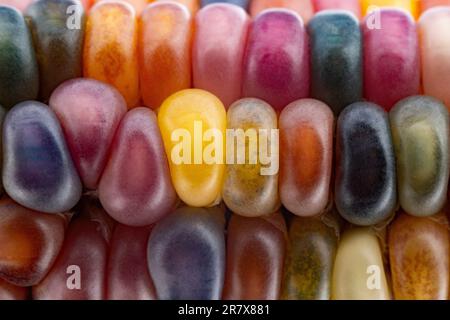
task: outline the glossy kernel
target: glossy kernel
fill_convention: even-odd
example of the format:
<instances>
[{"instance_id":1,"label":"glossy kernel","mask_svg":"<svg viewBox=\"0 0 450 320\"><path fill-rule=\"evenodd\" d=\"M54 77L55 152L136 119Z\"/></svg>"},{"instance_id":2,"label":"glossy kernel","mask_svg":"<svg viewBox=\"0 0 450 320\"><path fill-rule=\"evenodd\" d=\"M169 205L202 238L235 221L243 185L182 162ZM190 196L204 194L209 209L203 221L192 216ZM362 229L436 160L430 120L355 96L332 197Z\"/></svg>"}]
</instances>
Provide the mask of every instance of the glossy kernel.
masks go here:
<instances>
[{"instance_id":1,"label":"glossy kernel","mask_svg":"<svg viewBox=\"0 0 450 320\"><path fill-rule=\"evenodd\" d=\"M225 268L224 212L218 208L196 208L182 207L157 224L151 234L148 244L148 262L149 270L154 282L158 298L164 300L217 300L221 298L224 280Z\"/></svg>"},{"instance_id":2,"label":"glossy kernel","mask_svg":"<svg viewBox=\"0 0 450 320\"><path fill-rule=\"evenodd\" d=\"M390 300L390 295L383 263L383 259L378 237L371 228L355 228L346 231L340 241L337 252L333 270L332 291L332 300Z\"/></svg>"},{"instance_id":3,"label":"glossy kernel","mask_svg":"<svg viewBox=\"0 0 450 320\"><path fill-rule=\"evenodd\" d=\"M275 213L268 216L257 218L250 218L233 215L228 225L227 234L227 257L226 278L224 290L223 299L230 300L274 300L279 299L280 290L283 271L283 266L286 247L286 228L283 216L279 213Z\"/></svg>"},{"instance_id":4,"label":"glossy kernel","mask_svg":"<svg viewBox=\"0 0 450 320\"><path fill-rule=\"evenodd\" d=\"M334 112L336 116L347 106L352 103L362 100L363 88L362 43L362 39L359 22L354 15L346 11L338 10L322 11L315 15L308 25L308 29L310 38L311 62L311 86L312 84L311 96L326 103Z\"/></svg>"},{"instance_id":5,"label":"glossy kernel","mask_svg":"<svg viewBox=\"0 0 450 320\"><path fill-rule=\"evenodd\" d=\"M52 266L58 255L63 244L66 224L66 218L62 215L52 215L30 210L19 205L9 198L2 198L0 201L0 277L8 282L17 286L30 286L35 285L41 281L46 275Z\"/></svg>"},{"instance_id":6,"label":"glossy kernel","mask_svg":"<svg viewBox=\"0 0 450 320\"><path fill-rule=\"evenodd\" d=\"M101 178L99 186L99 198L104 208L113 218L121 223L132 226L145 226L156 222L175 208L177 197L171 182L169 168L156 117L152 110L143 107L131 110L125 115L118 128L112 144L108 162Z\"/></svg>"},{"instance_id":7,"label":"glossy kernel","mask_svg":"<svg viewBox=\"0 0 450 320\"><path fill-rule=\"evenodd\" d=\"M426 218L420 217L415 217L402 213L396 219L390 226L389 231L389 245L390 261L393 283L393 291L395 299L406 300L447 300L449 295L449 242L448 223L444 214Z\"/></svg>"},{"instance_id":8,"label":"glossy kernel","mask_svg":"<svg viewBox=\"0 0 450 320\"><path fill-rule=\"evenodd\" d=\"M450 91L447 86L450 82L450 7L439 7L429 10L421 16L418 25L420 40L421 53L422 77L423 93L443 101L449 111L450 109Z\"/></svg>"},{"instance_id":9,"label":"glossy kernel","mask_svg":"<svg viewBox=\"0 0 450 320\"><path fill-rule=\"evenodd\" d=\"M447 198L447 187L449 179L449 119L448 112L444 105L436 99L425 96L414 96L400 101L390 113L390 120L397 161L397 167L399 198L401 206L407 213L417 216L429 216L438 213L443 207Z\"/></svg>"},{"instance_id":10,"label":"glossy kernel","mask_svg":"<svg viewBox=\"0 0 450 320\"><path fill-rule=\"evenodd\" d=\"M55 113L62 127L72 158L85 187L89 189L96 189L101 175L105 167L115 132L127 108L125 101L118 91L111 86L93 79L74 79L65 82L54 91L50 98L49 106Z\"/></svg>"},{"instance_id":11,"label":"glossy kernel","mask_svg":"<svg viewBox=\"0 0 450 320\"><path fill-rule=\"evenodd\" d=\"M8 109L12 107L16 104L23 101L36 99L38 95L39 85L39 74L31 35L24 19L21 13L15 9L5 6L0 6L0 104Z\"/></svg>"},{"instance_id":12,"label":"glossy kernel","mask_svg":"<svg viewBox=\"0 0 450 320\"><path fill-rule=\"evenodd\" d=\"M28 7L25 13L26 18L33 37L37 60L39 66L40 86L39 98L47 102L53 90L60 84L66 80L82 76L82 52L85 28L85 20L84 11L77 1L73 0L38 0ZM72 16L72 20L69 20L69 12Z\"/></svg>"},{"instance_id":13,"label":"glossy kernel","mask_svg":"<svg viewBox=\"0 0 450 320\"><path fill-rule=\"evenodd\" d=\"M242 79L243 72L242 68L247 37L250 21L248 16L244 10L232 5L224 4L215 4L207 7L198 12L195 18L195 32L193 44L193 79L194 87L206 90L214 94L222 101L226 108L241 97Z\"/></svg>"},{"instance_id":14,"label":"glossy kernel","mask_svg":"<svg viewBox=\"0 0 450 320\"><path fill-rule=\"evenodd\" d=\"M8 195L23 206L34 210L51 213L65 212L75 206L81 196L82 188L81 183L71 158L59 123L56 116L48 106L38 102L28 101L19 104L9 111L4 121L3 130L3 180L4 188Z\"/></svg>"},{"instance_id":15,"label":"glossy kernel","mask_svg":"<svg viewBox=\"0 0 450 320\"><path fill-rule=\"evenodd\" d=\"M332 227L328 226L318 218L305 218L295 217L291 222L289 230L289 239L284 269L283 287L281 298L288 300L329 300L331 296L331 280L334 261L338 240L336 232Z\"/></svg>"},{"instance_id":16,"label":"glossy kernel","mask_svg":"<svg viewBox=\"0 0 450 320\"><path fill-rule=\"evenodd\" d=\"M252 97L261 99L267 102L279 113L286 105L294 101L308 96L310 87L309 75L309 54L306 30L300 17L291 11L280 9L272 9L263 12L254 18L250 28L244 61L243 90L241 94L245 97Z\"/></svg>"},{"instance_id":17,"label":"glossy kernel","mask_svg":"<svg viewBox=\"0 0 450 320\"><path fill-rule=\"evenodd\" d=\"M367 102L361 102L350 105L340 115L337 122L336 151L335 203L341 215L351 223L364 226L373 225L384 221L394 212L397 202L395 155L389 123L388 115L380 106Z\"/></svg>"},{"instance_id":18,"label":"glossy kernel","mask_svg":"<svg viewBox=\"0 0 450 320\"><path fill-rule=\"evenodd\" d=\"M278 137L273 135L277 127L277 115L270 105L261 100L252 98L245 98L234 103L228 111L227 120L227 128L237 133L233 136L227 136L227 153L233 154L234 158L227 156L227 163L225 173L223 189L223 199L229 209L235 213L244 216L251 217L267 215L276 211L280 205L278 190ZM263 163L262 157L270 158L270 163ZM244 130L244 135L239 137L237 130ZM261 154L265 147L266 154ZM249 140L244 136L248 134ZM261 130L266 130L264 135ZM230 157L232 163L228 163ZM240 159L245 161L241 164Z\"/></svg>"},{"instance_id":19,"label":"glossy kernel","mask_svg":"<svg viewBox=\"0 0 450 320\"><path fill-rule=\"evenodd\" d=\"M116 225L112 236L106 273L107 275L107 291L106 298L109 300L152 300L156 299L156 294L150 274L147 267L147 244L152 227L145 227L135 228L122 225Z\"/></svg>"},{"instance_id":20,"label":"glossy kernel","mask_svg":"<svg viewBox=\"0 0 450 320\"><path fill-rule=\"evenodd\" d=\"M139 45L139 57L141 88L142 97L145 105L153 109L159 108L163 101L171 95L180 90L191 88L191 53L193 26L193 22L190 13L185 6L172 2L156 2L148 7L144 12L140 20Z\"/></svg>"},{"instance_id":21,"label":"glossy kernel","mask_svg":"<svg viewBox=\"0 0 450 320\"><path fill-rule=\"evenodd\" d=\"M36 300L101 300L105 299L106 289L106 270L108 254L108 248L113 226L113 222L106 214L97 201L89 199L83 199L77 208L77 213L69 225L61 252L46 277L36 286L32 287L32 297Z\"/></svg>"},{"instance_id":22,"label":"glossy kernel","mask_svg":"<svg viewBox=\"0 0 450 320\"><path fill-rule=\"evenodd\" d=\"M165 100L158 114L158 121L166 152L169 162L171 176L173 184L178 195L186 204L195 207L211 206L220 202L225 168L225 147L226 113L223 105L217 97L205 91L197 89L189 89L178 92Z\"/></svg>"},{"instance_id":23,"label":"glossy kernel","mask_svg":"<svg viewBox=\"0 0 450 320\"><path fill-rule=\"evenodd\" d=\"M280 116L280 195L283 205L291 212L299 216L313 216L323 212L329 201L330 182L332 171L333 149L334 115L327 105L319 101L311 99L302 99L289 104L282 112Z\"/></svg>"},{"instance_id":24,"label":"glossy kernel","mask_svg":"<svg viewBox=\"0 0 450 320\"><path fill-rule=\"evenodd\" d=\"M130 4L119 2L102 2L95 5L91 10L88 17L86 27L86 33L83 57L83 69L84 77L91 78L105 82L117 88L125 99L129 108L137 106L140 99L139 90L139 81L137 51L137 45L138 27L135 12Z\"/></svg>"},{"instance_id":25,"label":"glossy kernel","mask_svg":"<svg viewBox=\"0 0 450 320\"><path fill-rule=\"evenodd\" d=\"M400 100L409 96L420 94L420 58L418 40L418 35L415 22L409 14L400 10L394 9L383 9L379 11L379 22L382 28L373 28L370 23L370 18L366 18L362 24L362 29L364 40L364 94L366 99L379 105L388 111Z\"/></svg>"}]
</instances>

